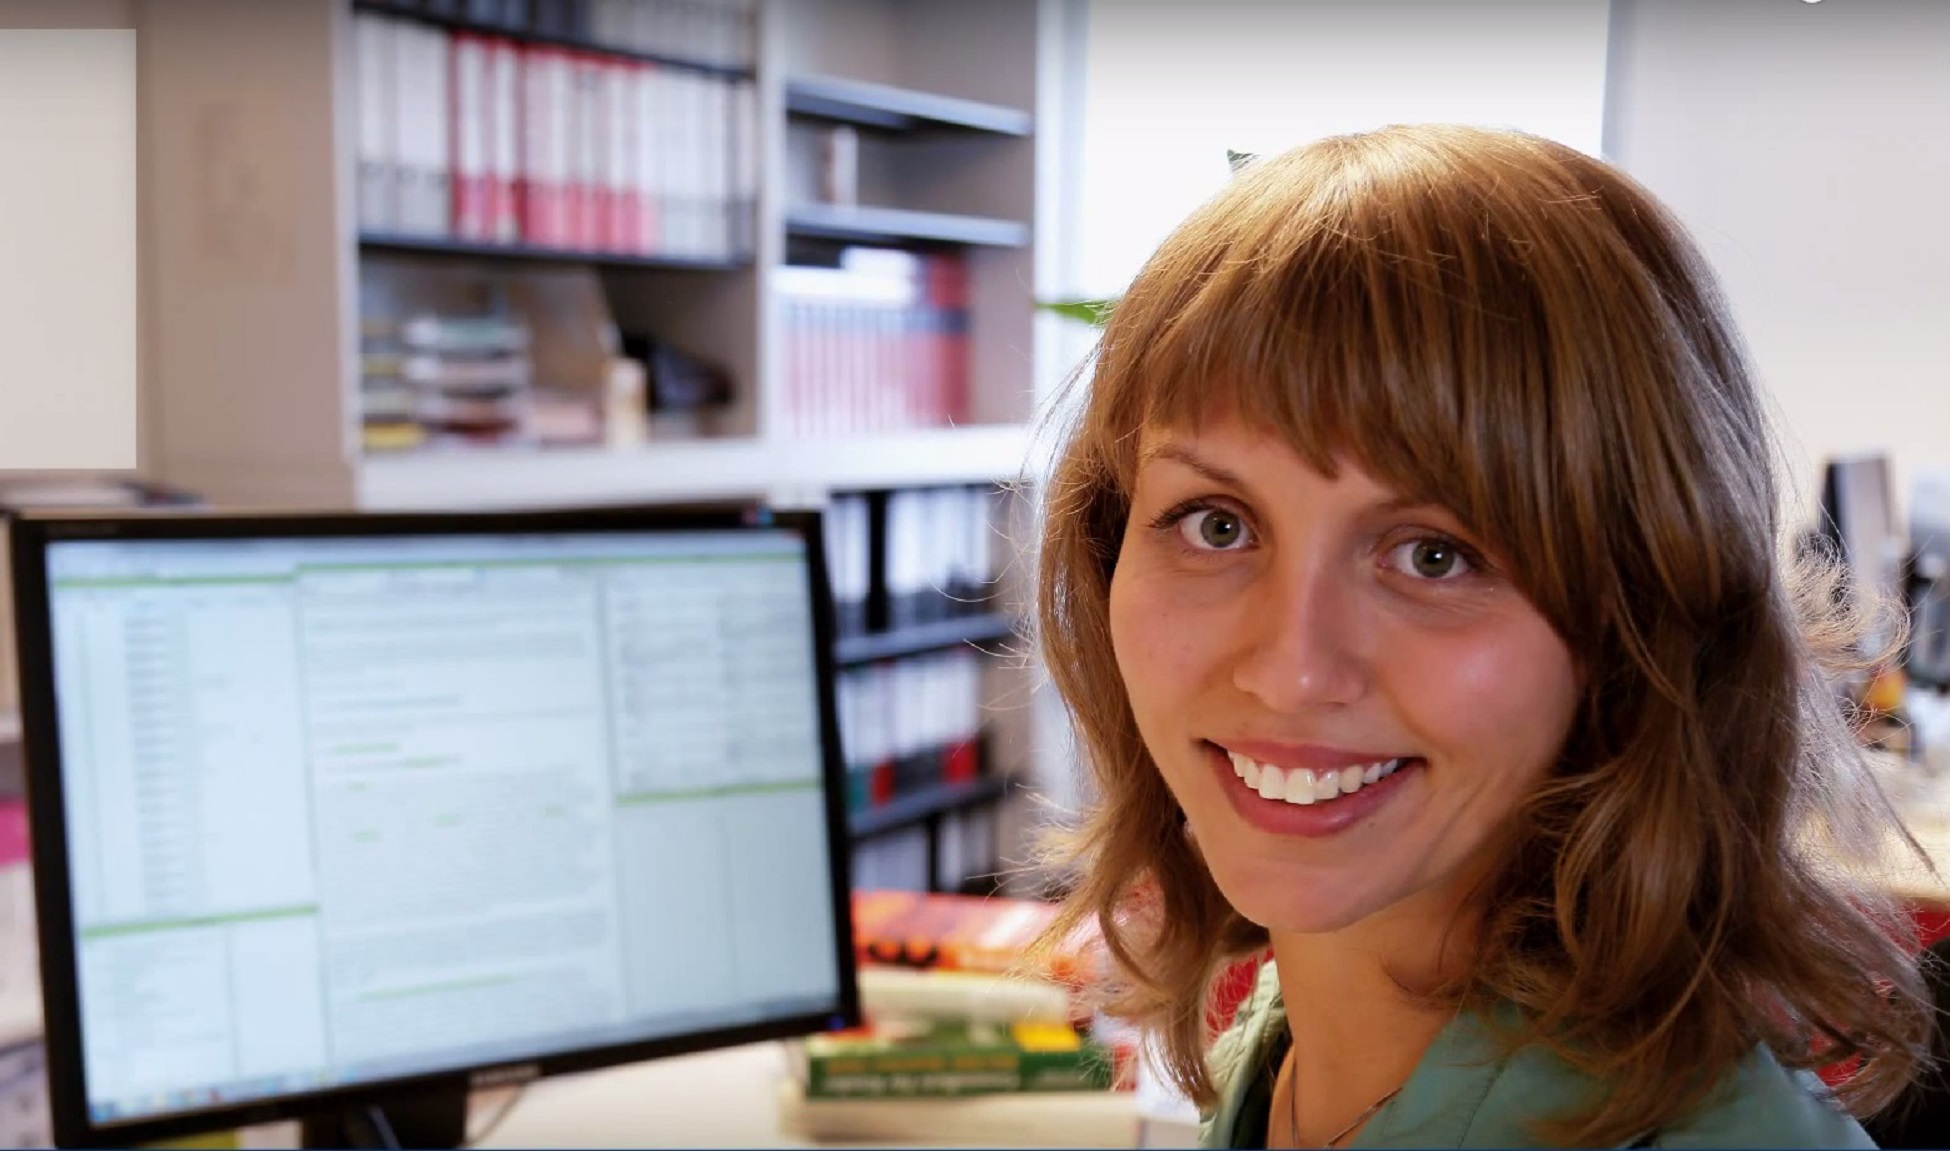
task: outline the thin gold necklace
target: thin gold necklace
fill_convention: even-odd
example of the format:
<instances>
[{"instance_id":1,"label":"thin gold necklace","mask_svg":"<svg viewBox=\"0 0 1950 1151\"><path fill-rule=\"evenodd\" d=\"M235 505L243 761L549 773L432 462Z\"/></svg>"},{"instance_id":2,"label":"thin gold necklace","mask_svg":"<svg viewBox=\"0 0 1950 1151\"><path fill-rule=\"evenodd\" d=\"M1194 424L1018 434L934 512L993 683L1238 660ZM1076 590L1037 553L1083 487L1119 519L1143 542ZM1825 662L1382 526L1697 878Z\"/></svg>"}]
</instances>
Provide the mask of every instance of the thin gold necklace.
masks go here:
<instances>
[{"instance_id":1,"label":"thin gold necklace","mask_svg":"<svg viewBox=\"0 0 1950 1151\"><path fill-rule=\"evenodd\" d=\"M1319 1146L1327 1151L1336 1148L1339 1143L1374 1115L1401 1092L1405 1083L1391 1090L1373 1103L1353 1120ZM1286 1063L1289 1093L1291 1131L1295 1144L1300 1143L1300 1120L1298 1108L1297 1075L1294 1070L1293 1049L1289 1047Z\"/></svg>"}]
</instances>

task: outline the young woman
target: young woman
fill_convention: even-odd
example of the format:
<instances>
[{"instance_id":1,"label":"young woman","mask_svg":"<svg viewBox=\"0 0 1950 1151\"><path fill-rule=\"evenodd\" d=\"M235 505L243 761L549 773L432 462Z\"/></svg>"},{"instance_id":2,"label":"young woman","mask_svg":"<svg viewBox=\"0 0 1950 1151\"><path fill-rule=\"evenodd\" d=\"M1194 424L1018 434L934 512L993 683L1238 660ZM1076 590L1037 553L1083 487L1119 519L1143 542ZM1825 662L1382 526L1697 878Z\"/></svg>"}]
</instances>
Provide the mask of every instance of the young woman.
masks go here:
<instances>
[{"instance_id":1,"label":"young woman","mask_svg":"<svg viewBox=\"0 0 1950 1151\"><path fill-rule=\"evenodd\" d=\"M1670 216L1622 174L1569 148L1521 134L1416 126L1324 141L1250 166L1165 241L1112 312L1086 396L1047 490L1038 622L1045 658L1087 749L1097 797L1067 854L1079 879L1053 939L1088 917L1104 932L1118 977L1111 1009L1155 1031L1174 1079L1206 1109L1209 1146L1866 1145L1857 1121L1909 1080L1930 1021L1897 909L1849 869L1870 860L1894 818L1869 779L1824 671L1850 650L1825 586L1779 559L1772 452L1757 388L1708 269ZM1214 1047L1204 1007L1216 971L1271 948L1256 989ZM1834 1098L1809 1069L1849 1056L1860 1066Z\"/></svg>"}]
</instances>

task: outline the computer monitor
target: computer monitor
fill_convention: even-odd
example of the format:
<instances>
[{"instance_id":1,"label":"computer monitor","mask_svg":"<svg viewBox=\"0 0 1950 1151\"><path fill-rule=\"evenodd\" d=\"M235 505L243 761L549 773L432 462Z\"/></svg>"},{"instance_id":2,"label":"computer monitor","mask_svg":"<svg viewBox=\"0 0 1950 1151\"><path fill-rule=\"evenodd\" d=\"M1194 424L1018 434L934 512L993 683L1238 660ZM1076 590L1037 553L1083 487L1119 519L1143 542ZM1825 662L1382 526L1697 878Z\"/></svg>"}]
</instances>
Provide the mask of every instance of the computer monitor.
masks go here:
<instances>
[{"instance_id":1,"label":"computer monitor","mask_svg":"<svg viewBox=\"0 0 1950 1151\"><path fill-rule=\"evenodd\" d=\"M1950 470L1928 469L1919 472L1912 481L1909 520L1910 558L1905 590L1911 609L1905 671L1909 682L1942 693L1950 690ZM1929 748L1933 756L1939 749Z\"/></svg>"},{"instance_id":2,"label":"computer monitor","mask_svg":"<svg viewBox=\"0 0 1950 1151\"><path fill-rule=\"evenodd\" d=\"M1830 459L1825 465L1818 532L1834 556L1845 566L1845 593L1862 606L1874 601L1883 611L1901 610L1900 549L1902 533L1896 518L1888 458L1880 453ZM1864 640L1870 648L1880 648L1892 637L1886 620L1878 619Z\"/></svg>"},{"instance_id":3,"label":"computer monitor","mask_svg":"<svg viewBox=\"0 0 1950 1151\"><path fill-rule=\"evenodd\" d=\"M25 515L12 523L12 553L53 1126L60 1145L118 1145L286 1118L311 1119L307 1139L346 1144L419 1120L402 1143L456 1142L470 1087L857 1024L841 767L834 714L829 611L816 515L704 510L453 515Z\"/></svg>"}]
</instances>

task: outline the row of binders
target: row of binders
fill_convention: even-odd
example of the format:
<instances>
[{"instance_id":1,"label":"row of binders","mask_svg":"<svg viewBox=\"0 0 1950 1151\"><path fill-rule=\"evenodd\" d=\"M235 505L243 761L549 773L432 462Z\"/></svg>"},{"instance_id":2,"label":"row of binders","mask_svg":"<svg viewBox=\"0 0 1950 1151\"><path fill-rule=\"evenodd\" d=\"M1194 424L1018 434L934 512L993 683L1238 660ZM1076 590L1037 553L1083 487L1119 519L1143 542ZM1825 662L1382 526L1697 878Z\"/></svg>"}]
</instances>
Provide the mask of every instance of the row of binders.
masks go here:
<instances>
[{"instance_id":1,"label":"row of binders","mask_svg":"<svg viewBox=\"0 0 1950 1151\"><path fill-rule=\"evenodd\" d=\"M865 813L901 797L942 784L971 781L984 770L980 745L984 660L978 651L962 648L842 670L836 681L837 710L848 785L849 812Z\"/></svg>"},{"instance_id":2,"label":"row of binders","mask_svg":"<svg viewBox=\"0 0 1950 1151\"><path fill-rule=\"evenodd\" d=\"M774 270L775 285L781 303L785 352L785 396L790 426L796 434L809 437L861 434L958 424L969 419L968 279L965 258L959 253L925 253L856 247L843 250L836 267L788 265Z\"/></svg>"},{"instance_id":3,"label":"row of binders","mask_svg":"<svg viewBox=\"0 0 1950 1151\"><path fill-rule=\"evenodd\" d=\"M1003 526L1006 493L988 485L958 485L835 495L824 513L825 548L838 632L842 638L993 611L998 549L995 545Z\"/></svg>"},{"instance_id":4,"label":"row of binders","mask_svg":"<svg viewBox=\"0 0 1950 1151\"><path fill-rule=\"evenodd\" d=\"M728 69L751 68L754 57L752 0L366 0L367 6L476 25L483 28L680 59Z\"/></svg>"},{"instance_id":5,"label":"row of binders","mask_svg":"<svg viewBox=\"0 0 1950 1151\"><path fill-rule=\"evenodd\" d=\"M911 825L853 840L850 863L854 889L877 888L917 892L936 890L952 891L992 889L1005 865L997 853L1001 812L996 804L981 804L940 812L932 829L925 824Z\"/></svg>"},{"instance_id":6,"label":"row of binders","mask_svg":"<svg viewBox=\"0 0 1950 1151\"><path fill-rule=\"evenodd\" d=\"M741 259L752 252L758 169L756 93L750 78L444 28L364 10L354 15L358 110L359 225L363 233L529 246L627 256L717 260Z\"/></svg>"}]
</instances>

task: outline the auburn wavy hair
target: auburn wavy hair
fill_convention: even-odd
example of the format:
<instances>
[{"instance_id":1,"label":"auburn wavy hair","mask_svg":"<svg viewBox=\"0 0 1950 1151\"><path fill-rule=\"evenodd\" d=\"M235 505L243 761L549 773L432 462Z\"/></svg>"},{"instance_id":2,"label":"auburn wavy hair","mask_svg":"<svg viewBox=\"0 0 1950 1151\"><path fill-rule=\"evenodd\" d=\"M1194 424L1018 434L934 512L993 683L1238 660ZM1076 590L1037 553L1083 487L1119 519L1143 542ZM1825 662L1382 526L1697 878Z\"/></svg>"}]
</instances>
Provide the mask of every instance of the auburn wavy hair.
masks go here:
<instances>
[{"instance_id":1,"label":"auburn wavy hair","mask_svg":"<svg viewBox=\"0 0 1950 1151\"><path fill-rule=\"evenodd\" d=\"M1586 684L1559 766L1514 815L1503 865L1481 891L1482 941L1453 1001L1515 1003L1526 1025L1510 1043L1543 1042L1612 1088L1588 1112L1539 1117L1546 1138L1612 1146L1676 1120L1759 1042L1796 1069L1861 1058L1841 1095L1859 1116L1888 1102L1915 1074L1931 1022L1907 920L1889 897L1858 877L1881 861L1889 838L1918 851L1870 776L1833 674L1857 655L1858 619L1837 614L1832 572L1787 556L1780 543L1775 448L1755 382L1712 274L1675 219L1627 176L1571 148L1520 133L1417 125L1329 139L1251 164L1165 240L1112 311L1044 491L1035 616L1042 656L1080 736L1094 794L1054 852L1074 882L1049 942L1095 921L1114 963L1107 1009L1156 1033L1171 1077L1202 1106L1213 1102L1206 997L1222 966L1265 948L1268 934L1228 906L1181 830L1182 816L1139 736L1109 637L1107 597L1131 503L1139 431L1149 425L1191 430L1220 410L1277 433L1323 473L1344 456L1409 497L1445 507L1503 557L1514 579L1575 654Z\"/></svg>"}]
</instances>

